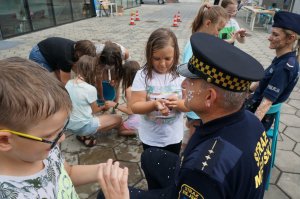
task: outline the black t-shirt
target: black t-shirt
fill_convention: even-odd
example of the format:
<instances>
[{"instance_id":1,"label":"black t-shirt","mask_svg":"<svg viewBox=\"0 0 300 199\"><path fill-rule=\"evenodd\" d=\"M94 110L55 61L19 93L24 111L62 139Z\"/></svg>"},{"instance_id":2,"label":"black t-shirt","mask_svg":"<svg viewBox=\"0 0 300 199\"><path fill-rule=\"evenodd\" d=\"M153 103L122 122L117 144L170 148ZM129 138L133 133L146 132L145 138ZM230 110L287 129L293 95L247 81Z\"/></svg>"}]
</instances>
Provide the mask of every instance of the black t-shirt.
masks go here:
<instances>
[{"instance_id":1,"label":"black t-shirt","mask_svg":"<svg viewBox=\"0 0 300 199\"><path fill-rule=\"evenodd\" d=\"M177 166L175 177L175 183L178 190L173 192L175 196L171 198L178 198L182 199L187 198L226 198L237 199L248 198L263 199L266 181L269 173L271 158L271 144L262 125L255 115L245 110L240 111L228 116L214 120L198 127L191 139L180 161Z\"/></svg>"},{"instance_id":2,"label":"black t-shirt","mask_svg":"<svg viewBox=\"0 0 300 199\"><path fill-rule=\"evenodd\" d=\"M74 46L76 42L68 39L56 37L52 37L46 39L42 41L37 44L38 46L40 51L46 60L53 69L54 70L61 70L65 72L70 72L73 64L74 62Z\"/></svg>"}]
</instances>

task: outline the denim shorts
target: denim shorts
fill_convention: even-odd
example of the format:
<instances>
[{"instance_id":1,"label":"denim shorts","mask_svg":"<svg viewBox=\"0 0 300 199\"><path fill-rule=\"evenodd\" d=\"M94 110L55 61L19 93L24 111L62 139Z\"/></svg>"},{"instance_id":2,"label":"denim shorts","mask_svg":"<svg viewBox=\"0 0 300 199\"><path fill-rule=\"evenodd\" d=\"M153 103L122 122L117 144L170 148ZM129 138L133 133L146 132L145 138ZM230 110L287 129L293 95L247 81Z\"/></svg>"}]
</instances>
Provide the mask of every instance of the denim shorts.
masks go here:
<instances>
[{"instance_id":1,"label":"denim shorts","mask_svg":"<svg viewBox=\"0 0 300 199\"><path fill-rule=\"evenodd\" d=\"M98 129L100 125L99 118L95 117L93 117L89 122L89 123L80 128L75 130L71 129L67 129L69 130L73 133L79 136L89 136L94 134L97 133L97 129Z\"/></svg>"},{"instance_id":2,"label":"denim shorts","mask_svg":"<svg viewBox=\"0 0 300 199\"><path fill-rule=\"evenodd\" d=\"M54 70L49 64L44 57L40 51L38 46L36 44L32 49L29 55L29 59L37 63L41 66L46 69L50 72L53 72Z\"/></svg>"}]
</instances>

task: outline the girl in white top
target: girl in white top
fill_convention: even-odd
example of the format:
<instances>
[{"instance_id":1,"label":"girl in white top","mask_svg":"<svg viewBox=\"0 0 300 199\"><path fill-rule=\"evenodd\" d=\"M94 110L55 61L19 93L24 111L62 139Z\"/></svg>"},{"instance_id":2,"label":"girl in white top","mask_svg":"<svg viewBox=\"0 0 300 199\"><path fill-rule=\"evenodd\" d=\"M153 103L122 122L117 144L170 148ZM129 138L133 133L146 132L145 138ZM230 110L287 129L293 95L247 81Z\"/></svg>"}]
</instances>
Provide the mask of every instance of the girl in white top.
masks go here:
<instances>
[{"instance_id":1,"label":"girl in white top","mask_svg":"<svg viewBox=\"0 0 300 199\"><path fill-rule=\"evenodd\" d=\"M94 114L102 110L102 107L97 106L97 91L94 86L96 77L95 76L95 72L96 58L84 55L77 61L74 67L74 71L76 75L74 79L67 81L66 87L71 99L73 108L71 114L69 123L67 127L68 130L77 135L76 138L84 144L85 146L90 147L96 145L96 139L94 135L98 132L102 131L106 131L114 128L118 128L122 120L120 116L115 114L113 115L109 114L105 115L95 116Z\"/></svg>"},{"instance_id":2,"label":"girl in white top","mask_svg":"<svg viewBox=\"0 0 300 199\"><path fill-rule=\"evenodd\" d=\"M139 127L139 136L143 144L144 150L150 147L157 147L179 154L183 137L183 116L181 111L187 111L187 110L181 100L183 95L181 85L184 78L179 75L176 70L179 59L179 50L176 36L170 29L161 28L154 31L149 38L146 47L146 56L147 62L142 69L137 72L132 86L131 103L130 103L133 113L139 114L143 115Z\"/></svg>"}]
</instances>

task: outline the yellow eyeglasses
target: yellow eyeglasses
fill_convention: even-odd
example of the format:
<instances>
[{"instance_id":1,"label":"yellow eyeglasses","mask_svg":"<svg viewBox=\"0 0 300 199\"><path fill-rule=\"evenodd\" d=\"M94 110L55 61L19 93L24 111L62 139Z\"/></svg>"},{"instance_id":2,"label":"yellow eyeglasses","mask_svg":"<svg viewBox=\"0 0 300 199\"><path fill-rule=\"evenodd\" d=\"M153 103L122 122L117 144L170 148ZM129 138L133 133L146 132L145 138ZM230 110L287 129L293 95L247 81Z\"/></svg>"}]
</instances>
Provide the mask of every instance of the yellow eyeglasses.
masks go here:
<instances>
[{"instance_id":1,"label":"yellow eyeglasses","mask_svg":"<svg viewBox=\"0 0 300 199\"><path fill-rule=\"evenodd\" d=\"M48 140L35 136L19 132L11 130L7 130L7 129L0 130L0 131L4 132L8 132L24 138L45 143L50 144L51 144L50 150L51 149L53 149L56 145L59 140L62 136L66 130L66 128L69 122L69 120L68 119L65 125L62 130L58 133L57 137L52 141Z\"/></svg>"}]
</instances>

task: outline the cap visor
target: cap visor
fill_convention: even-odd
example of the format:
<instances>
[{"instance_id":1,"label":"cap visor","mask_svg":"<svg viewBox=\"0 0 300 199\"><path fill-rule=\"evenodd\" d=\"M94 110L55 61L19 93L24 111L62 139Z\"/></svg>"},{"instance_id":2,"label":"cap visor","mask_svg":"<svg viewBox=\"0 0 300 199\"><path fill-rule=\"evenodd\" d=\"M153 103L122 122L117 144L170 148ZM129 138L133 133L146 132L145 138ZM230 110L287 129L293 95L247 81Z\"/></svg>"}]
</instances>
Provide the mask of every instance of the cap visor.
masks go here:
<instances>
[{"instance_id":1,"label":"cap visor","mask_svg":"<svg viewBox=\"0 0 300 199\"><path fill-rule=\"evenodd\" d=\"M185 77L188 78L195 79L200 78L199 76L190 72L188 68L188 63L184 64L182 64L177 67L177 71L180 75Z\"/></svg>"}]
</instances>

